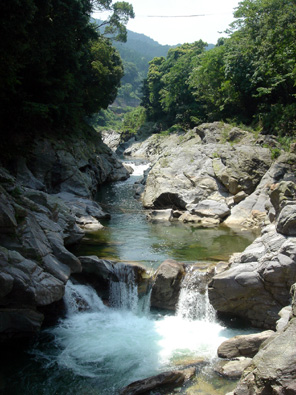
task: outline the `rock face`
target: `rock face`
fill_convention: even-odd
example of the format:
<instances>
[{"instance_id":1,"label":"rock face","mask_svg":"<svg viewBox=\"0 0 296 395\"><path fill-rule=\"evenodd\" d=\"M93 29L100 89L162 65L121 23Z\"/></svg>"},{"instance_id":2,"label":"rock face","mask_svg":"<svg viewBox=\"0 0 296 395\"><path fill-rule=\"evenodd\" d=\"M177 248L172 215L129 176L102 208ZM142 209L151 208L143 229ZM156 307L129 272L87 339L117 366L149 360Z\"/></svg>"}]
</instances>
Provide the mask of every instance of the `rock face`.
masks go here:
<instances>
[{"instance_id":1,"label":"rock face","mask_svg":"<svg viewBox=\"0 0 296 395\"><path fill-rule=\"evenodd\" d=\"M231 209L247 196L253 193L272 163L269 150L256 145L252 134L219 122L211 124L204 124L184 134L165 136L155 135L141 143L136 143L124 152L127 154L145 157L154 162L152 168L148 175L145 190L142 196L145 208L162 209L171 208L184 210L186 215L180 216L179 221L190 222L195 222L202 225L216 225L225 220L231 213Z\"/></svg>"},{"instance_id":2,"label":"rock face","mask_svg":"<svg viewBox=\"0 0 296 395\"><path fill-rule=\"evenodd\" d=\"M255 240L246 250L237 256L229 269L215 276L209 286L209 296L212 304L218 311L237 315L249 319L254 326L265 328L274 328L277 320L279 311L289 304L290 297L289 292L296 279L296 239L290 235L293 228L295 201L283 199L285 205L275 206L276 222L264 228L260 237ZM283 191L285 182L281 182L277 188Z\"/></svg>"},{"instance_id":3,"label":"rock face","mask_svg":"<svg viewBox=\"0 0 296 395\"><path fill-rule=\"evenodd\" d=\"M185 272L183 264L177 262L173 260L165 260L160 266L156 272L155 277L155 281L152 288L151 301L151 307L153 307L170 310L175 310L178 300L180 290L181 286L181 282Z\"/></svg>"},{"instance_id":4,"label":"rock face","mask_svg":"<svg viewBox=\"0 0 296 395\"><path fill-rule=\"evenodd\" d=\"M295 184L296 180L295 175L295 170L296 156L293 154L282 154L271 166L261 180L255 191L251 195L247 197L232 208L230 216L225 220L225 224L229 226L242 226L246 227L262 225L268 214L271 221L273 221L275 216L275 210L278 210L281 203L287 199L291 199L295 193ZM284 192L277 188L278 184L284 180L289 186L284 187Z\"/></svg>"},{"instance_id":5,"label":"rock face","mask_svg":"<svg viewBox=\"0 0 296 395\"><path fill-rule=\"evenodd\" d=\"M262 343L270 337L274 332L270 330L264 332L247 335L240 335L225 341L219 346L218 351L218 356L221 358L227 358L229 359L239 357L248 357L252 358L256 355Z\"/></svg>"},{"instance_id":6,"label":"rock face","mask_svg":"<svg viewBox=\"0 0 296 395\"><path fill-rule=\"evenodd\" d=\"M296 318L294 315L286 327L278 332L270 338L254 357L250 366L245 370L241 379L234 393L235 395L272 394L296 394L296 338L295 334L296 328Z\"/></svg>"},{"instance_id":7,"label":"rock face","mask_svg":"<svg viewBox=\"0 0 296 395\"><path fill-rule=\"evenodd\" d=\"M0 318L0 341L33 333L40 328L44 315L37 310L58 301L63 297L65 284L72 273L79 273L82 269L80 260L67 250L68 246L81 240L85 233L80 226L94 225L101 226L98 220L107 216L91 198L102 182L122 179L128 177L128 172L117 160L108 148L94 138L89 140L70 143L69 142L42 140L36 142L27 158L19 158L15 167L10 169L10 173L0 166Z\"/></svg>"}]
</instances>

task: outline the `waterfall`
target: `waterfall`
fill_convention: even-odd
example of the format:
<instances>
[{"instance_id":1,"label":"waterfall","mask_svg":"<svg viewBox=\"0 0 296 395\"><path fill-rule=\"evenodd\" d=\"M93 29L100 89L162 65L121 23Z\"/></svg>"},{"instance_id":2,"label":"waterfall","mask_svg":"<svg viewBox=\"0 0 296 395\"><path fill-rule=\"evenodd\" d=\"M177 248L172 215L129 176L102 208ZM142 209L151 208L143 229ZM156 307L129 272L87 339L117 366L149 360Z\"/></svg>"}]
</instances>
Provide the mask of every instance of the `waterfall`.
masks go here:
<instances>
[{"instance_id":1,"label":"waterfall","mask_svg":"<svg viewBox=\"0 0 296 395\"><path fill-rule=\"evenodd\" d=\"M208 294L207 284L205 276L206 274L195 267L191 266L188 270L182 282L180 294L177 309L177 315L183 318L191 320L203 320L209 322L214 322L215 318L215 311L209 301Z\"/></svg>"},{"instance_id":2,"label":"waterfall","mask_svg":"<svg viewBox=\"0 0 296 395\"><path fill-rule=\"evenodd\" d=\"M106 309L102 301L99 297L96 292L91 286L78 284L73 284L70 279L66 284L65 291L64 300L68 316L81 312L81 311L96 312Z\"/></svg>"},{"instance_id":3,"label":"waterfall","mask_svg":"<svg viewBox=\"0 0 296 395\"><path fill-rule=\"evenodd\" d=\"M118 281L110 280L109 287L109 302L110 306L116 308L125 310L129 310L135 313L141 313L148 314L150 310L150 305L151 287L147 290L146 294L139 298L138 293L138 286L136 280L135 271L136 269L131 265L127 265L123 263L119 262L114 265L114 273L118 280Z\"/></svg>"},{"instance_id":4,"label":"waterfall","mask_svg":"<svg viewBox=\"0 0 296 395\"><path fill-rule=\"evenodd\" d=\"M111 307L120 308L120 309L129 310L136 312L138 305L138 289L137 285L135 281L135 275L133 267L119 262L114 266L114 272L118 280L116 281L110 280L109 291L109 302Z\"/></svg>"}]
</instances>

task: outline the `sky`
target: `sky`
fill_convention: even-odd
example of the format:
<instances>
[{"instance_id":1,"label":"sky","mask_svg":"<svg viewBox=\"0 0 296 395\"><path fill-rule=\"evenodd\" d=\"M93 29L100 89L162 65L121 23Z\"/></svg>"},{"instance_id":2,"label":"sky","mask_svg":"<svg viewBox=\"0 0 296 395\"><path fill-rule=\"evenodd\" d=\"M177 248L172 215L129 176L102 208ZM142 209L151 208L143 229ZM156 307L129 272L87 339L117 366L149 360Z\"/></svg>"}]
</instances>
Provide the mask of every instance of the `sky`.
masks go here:
<instances>
[{"instance_id":1,"label":"sky","mask_svg":"<svg viewBox=\"0 0 296 395\"><path fill-rule=\"evenodd\" d=\"M126 0L133 6L136 17L128 22L127 28L135 32L144 34L163 45L167 44L171 45L182 44L186 42L191 43L200 39L210 44L216 44L218 38L222 36L227 36L224 32L228 27L230 23L234 20L233 15L234 8L238 6L239 0ZM95 14L94 17L104 19L102 14ZM184 17L189 15L199 15L195 17ZM179 16L177 17L167 17L169 16Z\"/></svg>"}]
</instances>

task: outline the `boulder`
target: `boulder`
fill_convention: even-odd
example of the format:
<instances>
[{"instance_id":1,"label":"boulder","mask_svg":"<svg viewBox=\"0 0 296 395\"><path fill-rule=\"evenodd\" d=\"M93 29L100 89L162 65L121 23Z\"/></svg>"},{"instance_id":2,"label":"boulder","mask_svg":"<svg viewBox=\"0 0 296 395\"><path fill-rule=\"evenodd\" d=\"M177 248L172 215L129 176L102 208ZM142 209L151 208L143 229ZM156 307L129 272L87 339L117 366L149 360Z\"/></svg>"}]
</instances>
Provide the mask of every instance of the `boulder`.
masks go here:
<instances>
[{"instance_id":1,"label":"boulder","mask_svg":"<svg viewBox=\"0 0 296 395\"><path fill-rule=\"evenodd\" d=\"M81 262L82 266L82 270L84 273L91 274L95 276L104 280L109 280L111 279L115 281L117 280L118 281L116 274L115 276L114 267L114 262L98 258L97 256L80 256L79 259Z\"/></svg>"},{"instance_id":2,"label":"boulder","mask_svg":"<svg viewBox=\"0 0 296 395\"><path fill-rule=\"evenodd\" d=\"M225 361L221 360L217 362L214 366L214 371L220 375L227 378L232 380L239 379L242 375L243 371L252 363L252 358L238 357L233 360L229 361Z\"/></svg>"},{"instance_id":3,"label":"boulder","mask_svg":"<svg viewBox=\"0 0 296 395\"><path fill-rule=\"evenodd\" d=\"M154 376L141 380L135 382L130 384L119 391L119 395L129 395L146 394L151 392L149 391L155 391L159 389L164 389L168 388L171 390L176 387L182 386L184 382L188 380L194 376L195 372L195 368L189 368L185 370L172 371L161 373L158 375Z\"/></svg>"},{"instance_id":4,"label":"boulder","mask_svg":"<svg viewBox=\"0 0 296 395\"><path fill-rule=\"evenodd\" d=\"M295 184L296 180L294 166L296 159L296 155L292 154L283 154L273 163L263 177L253 193L232 208L230 216L226 219L224 223L229 226L252 227L262 227L269 214L272 222L274 221L276 214L282 206L282 202L293 198L293 195L296 188ZM275 208L276 212L272 213Z\"/></svg>"},{"instance_id":5,"label":"boulder","mask_svg":"<svg viewBox=\"0 0 296 395\"><path fill-rule=\"evenodd\" d=\"M154 163L147 177L145 190L142 195L143 205L147 208L160 209L189 210L179 219L184 222L194 222L203 226L210 226L217 225L228 217L231 209L247 200L247 196L253 194L272 163L270 151L257 145L251 133L245 131L220 122L215 122L211 124L203 124L186 133L172 134L168 136L154 135L142 142L136 142L129 148L128 154L147 158ZM266 215L265 204L269 194L263 194L261 200L257 192L247 204L244 210L238 210L231 219L230 223L238 224L250 218L253 225L258 225ZM286 161L286 168L292 168ZM195 207L196 213L191 212ZM211 217L215 220L207 220Z\"/></svg>"},{"instance_id":6,"label":"boulder","mask_svg":"<svg viewBox=\"0 0 296 395\"><path fill-rule=\"evenodd\" d=\"M296 201L294 204L290 204L284 207L280 212L277 223L277 231L282 234L288 236L296 236Z\"/></svg>"},{"instance_id":7,"label":"boulder","mask_svg":"<svg viewBox=\"0 0 296 395\"><path fill-rule=\"evenodd\" d=\"M283 308L282 308L279 313L280 319L277 321L276 326L276 330L279 331L285 328L289 321L292 315L292 308L291 306L287 306Z\"/></svg>"},{"instance_id":8,"label":"boulder","mask_svg":"<svg viewBox=\"0 0 296 395\"><path fill-rule=\"evenodd\" d=\"M110 149L102 143L98 134L90 131L91 138L76 140L66 136L65 140L55 140L41 139L35 140L30 158L26 163L27 168L37 180L45 186L45 192L52 193L66 192L83 197L91 197L95 195L98 185L106 181L116 181L129 178L128 172Z\"/></svg>"},{"instance_id":9,"label":"boulder","mask_svg":"<svg viewBox=\"0 0 296 395\"><path fill-rule=\"evenodd\" d=\"M254 357L250 366L244 372L239 383L233 393L235 395L272 394L292 394L296 393L296 339L295 335L296 327L296 319L295 315L296 311L295 294L296 289L295 284L291 287L292 301L292 307L281 311L281 317L289 315L288 319L285 324L281 322L277 332L268 339L262 346L259 351Z\"/></svg>"},{"instance_id":10,"label":"boulder","mask_svg":"<svg viewBox=\"0 0 296 395\"><path fill-rule=\"evenodd\" d=\"M223 201L218 201L207 199L206 199L201 202L196 204L187 205L186 208L188 210L190 214L196 215L200 217L208 217L216 219L218 219L221 221L230 214L230 210L226 203Z\"/></svg>"},{"instance_id":11,"label":"boulder","mask_svg":"<svg viewBox=\"0 0 296 395\"><path fill-rule=\"evenodd\" d=\"M155 274L155 280L152 288L151 299L151 307L154 307L162 309L175 310L177 305L180 290L181 286L181 282L185 273L184 265L180 263L173 260L165 260L159 267Z\"/></svg>"},{"instance_id":12,"label":"boulder","mask_svg":"<svg viewBox=\"0 0 296 395\"><path fill-rule=\"evenodd\" d=\"M164 210L154 210L150 211L147 215L147 219L150 221L171 221L173 218L173 210L171 209L168 209Z\"/></svg>"},{"instance_id":13,"label":"boulder","mask_svg":"<svg viewBox=\"0 0 296 395\"><path fill-rule=\"evenodd\" d=\"M32 309L26 308L10 308L4 309L0 308L0 341L4 342L13 338L14 339L20 336L20 333L24 337L30 337L40 330L43 321L44 315Z\"/></svg>"},{"instance_id":14,"label":"boulder","mask_svg":"<svg viewBox=\"0 0 296 395\"><path fill-rule=\"evenodd\" d=\"M296 394L296 338L295 334L296 328L296 318L294 317L284 329L270 338L254 357L251 364L244 372L241 379L234 392L235 395L270 394Z\"/></svg>"},{"instance_id":15,"label":"boulder","mask_svg":"<svg viewBox=\"0 0 296 395\"><path fill-rule=\"evenodd\" d=\"M276 228L273 224L264 229L262 235L253 242L244 252L237 256L229 269L215 276L209 285L209 297L212 304L215 309L221 312L233 314L250 320L253 325L262 328L274 328L278 319L278 312L289 303L290 298L289 291L296 278L296 240L292 237L286 237L276 232Z\"/></svg>"},{"instance_id":16,"label":"boulder","mask_svg":"<svg viewBox=\"0 0 296 395\"><path fill-rule=\"evenodd\" d=\"M267 339L274 333L271 329L260 333L251 334L247 335L239 335L229 339L223 342L219 347L217 352L220 358L226 358L230 359L238 357L247 357L252 358L258 351L262 343Z\"/></svg>"}]
</instances>

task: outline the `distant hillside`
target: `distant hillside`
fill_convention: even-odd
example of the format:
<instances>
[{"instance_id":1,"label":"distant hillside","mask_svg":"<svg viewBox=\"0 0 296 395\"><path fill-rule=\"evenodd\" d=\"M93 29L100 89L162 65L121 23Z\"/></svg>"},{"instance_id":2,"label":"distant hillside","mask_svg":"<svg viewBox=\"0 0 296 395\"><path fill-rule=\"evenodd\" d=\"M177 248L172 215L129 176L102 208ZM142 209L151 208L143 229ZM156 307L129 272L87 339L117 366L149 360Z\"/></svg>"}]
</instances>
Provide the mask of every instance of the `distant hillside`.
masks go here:
<instances>
[{"instance_id":1,"label":"distant hillside","mask_svg":"<svg viewBox=\"0 0 296 395\"><path fill-rule=\"evenodd\" d=\"M121 81L121 87L118 92L118 96L114 105L122 107L129 106L138 106L140 103L141 89L143 80L146 78L149 66L149 62L156 57L166 57L169 49L177 47L177 45L173 46L167 45L162 45L148 36L128 30L127 33L127 42L123 43L114 41L113 44L117 49L123 61L125 73L125 75ZM93 21L99 25L103 22L95 18ZM214 47L214 44L209 44L208 49Z\"/></svg>"}]
</instances>

